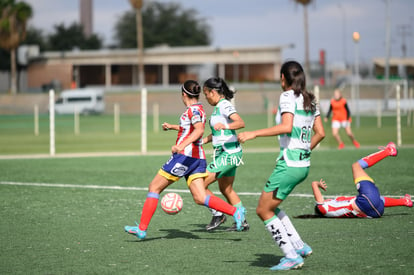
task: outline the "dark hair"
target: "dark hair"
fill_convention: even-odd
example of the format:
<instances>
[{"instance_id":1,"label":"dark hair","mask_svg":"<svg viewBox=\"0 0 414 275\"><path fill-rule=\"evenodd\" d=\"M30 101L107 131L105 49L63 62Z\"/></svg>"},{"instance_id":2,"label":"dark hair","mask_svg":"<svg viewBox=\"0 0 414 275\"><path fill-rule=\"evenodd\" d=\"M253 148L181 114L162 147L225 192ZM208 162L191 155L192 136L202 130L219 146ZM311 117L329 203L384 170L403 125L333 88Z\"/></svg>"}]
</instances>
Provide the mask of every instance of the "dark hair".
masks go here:
<instances>
[{"instance_id":1,"label":"dark hair","mask_svg":"<svg viewBox=\"0 0 414 275\"><path fill-rule=\"evenodd\" d=\"M315 209L315 215L321 217L325 217L320 210L319 211L318 205L315 205L314 211Z\"/></svg>"},{"instance_id":2,"label":"dark hair","mask_svg":"<svg viewBox=\"0 0 414 275\"><path fill-rule=\"evenodd\" d=\"M222 78L218 77L213 77L211 78L210 78L204 82L204 87L206 87L210 89L215 89L220 95L224 95L225 99L229 100L233 98L234 96L235 91L230 89Z\"/></svg>"},{"instance_id":3,"label":"dark hair","mask_svg":"<svg viewBox=\"0 0 414 275\"><path fill-rule=\"evenodd\" d=\"M185 81L181 88L181 91L185 93L191 98L196 98L198 99L201 92L201 88L198 82L194 80L189 80Z\"/></svg>"},{"instance_id":4,"label":"dark hair","mask_svg":"<svg viewBox=\"0 0 414 275\"><path fill-rule=\"evenodd\" d=\"M295 96L302 94L304 100L303 107L306 112L315 112L316 108L315 96L311 93L306 90L306 79L304 71L302 67L298 62L294 61L287 61L282 65L280 73L280 78L283 74L287 84L294 92Z\"/></svg>"}]
</instances>

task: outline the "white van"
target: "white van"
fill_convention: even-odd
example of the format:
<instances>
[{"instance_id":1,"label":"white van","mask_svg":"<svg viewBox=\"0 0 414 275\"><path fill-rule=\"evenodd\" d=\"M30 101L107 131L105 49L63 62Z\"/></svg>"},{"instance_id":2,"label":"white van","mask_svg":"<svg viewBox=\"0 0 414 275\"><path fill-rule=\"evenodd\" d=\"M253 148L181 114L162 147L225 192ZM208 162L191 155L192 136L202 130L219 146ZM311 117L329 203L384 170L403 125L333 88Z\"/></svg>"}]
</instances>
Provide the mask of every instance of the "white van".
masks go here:
<instances>
[{"instance_id":1,"label":"white van","mask_svg":"<svg viewBox=\"0 0 414 275\"><path fill-rule=\"evenodd\" d=\"M55 110L56 114L74 114L75 111L81 114L99 114L104 112L105 106L103 98L103 91L99 89L92 89L87 88L81 89L67 90L63 91L58 98L55 103Z\"/></svg>"}]
</instances>

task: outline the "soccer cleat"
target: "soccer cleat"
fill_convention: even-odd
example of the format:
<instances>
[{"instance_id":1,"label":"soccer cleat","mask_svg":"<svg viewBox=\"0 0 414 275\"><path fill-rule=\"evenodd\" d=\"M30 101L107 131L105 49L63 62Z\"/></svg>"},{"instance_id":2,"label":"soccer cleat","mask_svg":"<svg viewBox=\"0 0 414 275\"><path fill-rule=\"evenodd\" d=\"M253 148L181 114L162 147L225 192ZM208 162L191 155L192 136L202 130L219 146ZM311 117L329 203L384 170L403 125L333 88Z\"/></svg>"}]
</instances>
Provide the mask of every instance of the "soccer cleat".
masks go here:
<instances>
[{"instance_id":1,"label":"soccer cleat","mask_svg":"<svg viewBox=\"0 0 414 275\"><path fill-rule=\"evenodd\" d=\"M393 157L397 156L398 152L396 146L397 145L393 142L389 142L385 148L389 150L389 156L395 156Z\"/></svg>"},{"instance_id":2,"label":"soccer cleat","mask_svg":"<svg viewBox=\"0 0 414 275\"><path fill-rule=\"evenodd\" d=\"M342 142L341 142L338 147L339 150L343 149L345 146L346 145Z\"/></svg>"},{"instance_id":3,"label":"soccer cleat","mask_svg":"<svg viewBox=\"0 0 414 275\"><path fill-rule=\"evenodd\" d=\"M407 193L404 197L405 201L405 206L408 207L413 207L413 203L410 195L408 194Z\"/></svg>"},{"instance_id":4,"label":"soccer cleat","mask_svg":"<svg viewBox=\"0 0 414 275\"><path fill-rule=\"evenodd\" d=\"M244 220L243 225L242 223L243 229L240 231L248 231L250 227L246 220ZM237 228L237 226L235 222L234 222L232 226L226 229L226 231L238 231Z\"/></svg>"},{"instance_id":5,"label":"soccer cleat","mask_svg":"<svg viewBox=\"0 0 414 275\"><path fill-rule=\"evenodd\" d=\"M303 266L304 262L303 258L301 256L297 256L299 257L293 259L284 257L281 259L279 264L274 266L269 269L275 271L278 270L286 270L297 269Z\"/></svg>"},{"instance_id":6,"label":"soccer cleat","mask_svg":"<svg viewBox=\"0 0 414 275\"><path fill-rule=\"evenodd\" d=\"M243 222L245 219L245 211L246 211L244 207L238 207L237 209L236 207L236 211L233 216L233 217L236 223L236 227L237 231L242 231L243 229Z\"/></svg>"},{"instance_id":7,"label":"soccer cleat","mask_svg":"<svg viewBox=\"0 0 414 275\"><path fill-rule=\"evenodd\" d=\"M358 143L355 139L353 142L353 143L356 148L360 148L360 146L359 141Z\"/></svg>"},{"instance_id":8,"label":"soccer cleat","mask_svg":"<svg viewBox=\"0 0 414 275\"><path fill-rule=\"evenodd\" d=\"M296 250L296 253L304 258L310 256L312 253L313 252L311 247L307 244L305 242L303 248L299 249Z\"/></svg>"},{"instance_id":9,"label":"soccer cleat","mask_svg":"<svg viewBox=\"0 0 414 275\"><path fill-rule=\"evenodd\" d=\"M223 214L219 216L213 216L211 222L206 226L206 230L209 231L211 231L215 229L225 222L227 218L226 219L226 215Z\"/></svg>"},{"instance_id":10,"label":"soccer cleat","mask_svg":"<svg viewBox=\"0 0 414 275\"><path fill-rule=\"evenodd\" d=\"M139 227L138 222L137 224L136 222L137 226L125 226L124 229L127 233L134 235L139 239L145 239L146 235L146 230L140 230Z\"/></svg>"}]
</instances>

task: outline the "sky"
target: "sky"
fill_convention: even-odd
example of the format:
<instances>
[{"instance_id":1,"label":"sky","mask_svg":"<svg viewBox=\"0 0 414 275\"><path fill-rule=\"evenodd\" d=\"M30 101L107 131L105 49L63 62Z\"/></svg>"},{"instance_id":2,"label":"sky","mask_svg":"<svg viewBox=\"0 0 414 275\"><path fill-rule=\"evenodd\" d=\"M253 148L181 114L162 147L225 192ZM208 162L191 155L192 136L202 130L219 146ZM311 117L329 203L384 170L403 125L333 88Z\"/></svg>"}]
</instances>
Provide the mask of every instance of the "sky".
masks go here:
<instances>
[{"instance_id":1,"label":"sky","mask_svg":"<svg viewBox=\"0 0 414 275\"><path fill-rule=\"evenodd\" d=\"M283 52L283 59L293 59L304 62L304 31L303 8L290 0L156 0L160 2L178 2L186 9L194 9L198 12L198 16L203 19L211 26L212 35L212 47L280 46L294 44L294 48L286 48ZM316 0L308 8L310 59L314 61L318 61L320 49L326 50L326 59L328 63L340 63L345 60L348 64L354 62L356 46L352 38L352 33L356 31L360 33L360 41L358 45L360 59L360 63L371 64L374 57L385 57L386 0ZM79 0L62 1L48 0L23 0L32 6L34 15L28 24L41 29L46 33L52 32L54 25L61 23L69 24L79 21ZM414 57L414 0L389 0L389 11L391 26L391 57L402 57L401 47L404 36L402 30L404 25L407 50L406 56ZM93 31L102 37L105 45L109 45L113 40L115 22L125 12L132 9L128 0L93 0ZM144 0L145 3L154 0Z\"/></svg>"}]
</instances>

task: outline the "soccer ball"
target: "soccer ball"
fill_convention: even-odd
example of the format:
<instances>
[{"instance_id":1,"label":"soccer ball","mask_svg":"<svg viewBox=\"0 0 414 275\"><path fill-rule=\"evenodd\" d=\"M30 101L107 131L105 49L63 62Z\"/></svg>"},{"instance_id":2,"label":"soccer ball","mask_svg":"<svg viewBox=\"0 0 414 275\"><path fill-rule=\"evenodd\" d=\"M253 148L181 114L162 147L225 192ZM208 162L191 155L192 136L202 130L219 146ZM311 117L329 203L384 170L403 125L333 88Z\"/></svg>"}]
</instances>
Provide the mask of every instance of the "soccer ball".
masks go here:
<instances>
[{"instance_id":1,"label":"soccer ball","mask_svg":"<svg viewBox=\"0 0 414 275\"><path fill-rule=\"evenodd\" d=\"M161 206L164 212L170 215L174 215L180 212L183 206L183 201L180 195L176 193L166 193L168 194L164 195L161 201Z\"/></svg>"}]
</instances>

